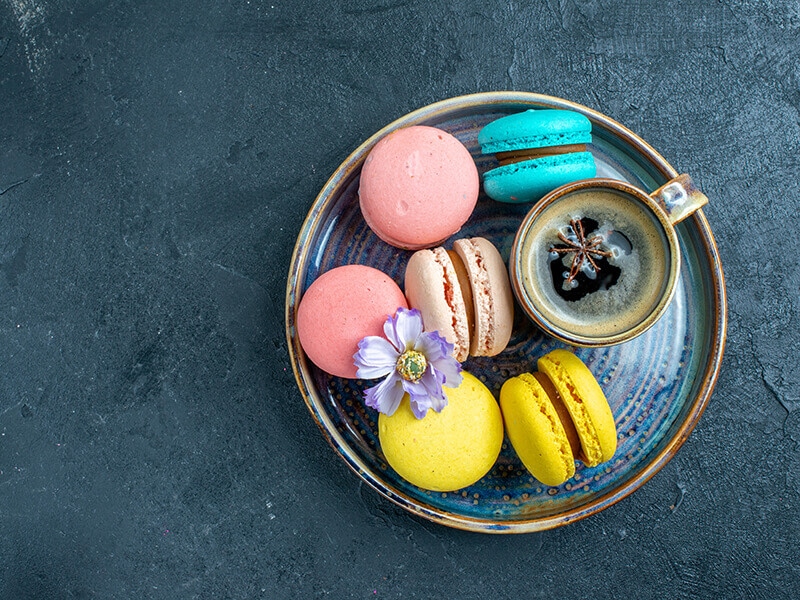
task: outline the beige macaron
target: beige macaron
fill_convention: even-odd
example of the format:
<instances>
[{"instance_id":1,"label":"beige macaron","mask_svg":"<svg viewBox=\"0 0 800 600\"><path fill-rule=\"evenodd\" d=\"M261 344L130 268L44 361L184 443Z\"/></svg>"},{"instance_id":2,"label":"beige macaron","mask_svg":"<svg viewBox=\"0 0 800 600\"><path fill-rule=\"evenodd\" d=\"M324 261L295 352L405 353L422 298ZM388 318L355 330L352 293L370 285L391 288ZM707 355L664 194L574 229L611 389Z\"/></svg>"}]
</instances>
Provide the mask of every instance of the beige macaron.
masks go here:
<instances>
[{"instance_id":1,"label":"beige macaron","mask_svg":"<svg viewBox=\"0 0 800 600\"><path fill-rule=\"evenodd\" d=\"M469 356L495 356L504 350L509 343L513 326L513 298L505 263L496 247L484 238L476 237L455 240L451 251L441 247L416 251L409 260L405 274L405 294L410 307L418 309L422 315L425 331L437 331L448 341L454 344L454 358L462 363Z\"/></svg>"}]
</instances>

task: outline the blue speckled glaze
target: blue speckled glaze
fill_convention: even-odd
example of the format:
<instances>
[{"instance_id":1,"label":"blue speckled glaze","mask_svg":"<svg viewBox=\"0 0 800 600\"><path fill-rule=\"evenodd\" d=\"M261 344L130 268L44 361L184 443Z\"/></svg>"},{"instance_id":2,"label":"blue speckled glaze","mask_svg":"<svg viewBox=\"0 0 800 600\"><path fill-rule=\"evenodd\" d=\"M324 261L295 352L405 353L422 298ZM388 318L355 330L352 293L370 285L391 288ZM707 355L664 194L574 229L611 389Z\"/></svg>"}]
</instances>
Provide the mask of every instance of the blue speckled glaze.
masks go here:
<instances>
[{"instance_id":1,"label":"blue speckled glaze","mask_svg":"<svg viewBox=\"0 0 800 600\"><path fill-rule=\"evenodd\" d=\"M449 526L484 532L528 532L560 526L602 510L638 488L668 461L689 434L706 405L717 377L724 346L726 319L724 281L713 237L701 211L676 227L682 247L682 268L675 298L661 320L644 334L622 345L598 349L572 348L598 378L609 400L618 431L618 449L612 461L590 469L581 465L572 479L556 488L540 484L524 469L507 440L493 469L474 486L451 493L435 493L417 488L401 479L384 461L377 439L377 413L363 405L362 391L370 382L340 379L320 371L304 357L293 327L299 297L321 272L343 264L367 264L388 273L401 286L408 252L389 246L376 237L364 223L357 202L358 172L365 156L378 139L396 127L417 124L435 125L451 132L469 148L481 174L497 165L494 157L481 155L476 134L489 121L527 108L554 107L581 111L593 122L593 142L589 149L595 157L598 176L615 177L651 191L675 175L670 166L642 140L601 114L563 100L519 92L497 92L452 99L413 112L371 137L337 170L315 201L298 237L287 284L287 339L298 385L310 411L333 447L354 471L381 494L414 513ZM501 355L491 358L471 358L462 366L487 384L496 397L506 378L535 369L536 360L551 349L566 346L538 330L518 308L511 343ZM470 220L454 238L479 235L494 241L507 261L516 230L529 207L495 202L482 195Z\"/></svg>"}]
</instances>

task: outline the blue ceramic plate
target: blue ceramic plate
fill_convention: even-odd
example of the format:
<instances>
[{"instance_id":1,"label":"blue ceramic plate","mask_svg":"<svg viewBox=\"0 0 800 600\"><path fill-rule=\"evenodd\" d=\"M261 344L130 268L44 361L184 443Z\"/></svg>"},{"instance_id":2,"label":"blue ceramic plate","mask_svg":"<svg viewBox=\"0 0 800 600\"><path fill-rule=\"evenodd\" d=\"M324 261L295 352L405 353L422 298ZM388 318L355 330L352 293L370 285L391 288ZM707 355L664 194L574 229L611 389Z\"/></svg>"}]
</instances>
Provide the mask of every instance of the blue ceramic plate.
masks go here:
<instances>
[{"instance_id":1,"label":"blue ceramic plate","mask_svg":"<svg viewBox=\"0 0 800 600\"><path fill-rule=\"evenodd\" d=\"M452 527L485 532L528 532L560 526L598 512L634 491L666 464L688 436L706 406L717 377L723 353L726 327L726 304L722 269L710 227L701 211L677 226L683 254L681 277L675 297L663 318L649 331L628 343L601 349L573 348L597 377L605 391L616 421L619 448L611 461L593 468L579 466L573 479L558 487L542 485L525 470L507 440L493 469L475 485L452 493L435 493L415 487L398 476L385 462L377 438L377 413L363 405L362 392L367 382L331 377L308 361L300 346L295 331L296 310L303 292L322 272L344 264L366 264L390 274L401 287L408 253L387 245L373 234L360 215L357 194L359 174L364 159L377 140L397 128L420 124L436 126L454 134L470 150L481 173L495 166L495 158L481 155L476 134L488 121L530 108L566 108L584 113L593 123L593 142L590 147L598 166L598 176L619 178L650 192L676 175L676 171L643 140L602 114L558 98L520 92L493 92L449 99L412 112L370 137L339 167L318 195L298 236L287 283L286 318L288 346L297 383L309 409L328 441L354 472L385 497L417 515ZM470 358L463 367L481 379L497 395L505 379L536 368L536 360L551 349L565 345L543 334L518 311L511 343L501 355L491 358ZM502 204L481 196L472 217L456 237L483 236L494 242L507 260L516 231L528 207Z\"/></svg>"}]
</instances>

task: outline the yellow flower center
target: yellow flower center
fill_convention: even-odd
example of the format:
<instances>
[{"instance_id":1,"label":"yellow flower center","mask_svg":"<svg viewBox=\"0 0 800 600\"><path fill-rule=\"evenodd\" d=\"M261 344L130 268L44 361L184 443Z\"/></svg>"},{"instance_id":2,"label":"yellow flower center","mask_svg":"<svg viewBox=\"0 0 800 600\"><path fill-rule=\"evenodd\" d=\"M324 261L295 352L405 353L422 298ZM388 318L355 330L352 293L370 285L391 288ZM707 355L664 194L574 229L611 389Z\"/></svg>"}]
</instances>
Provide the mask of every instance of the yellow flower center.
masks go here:
<instances>
[{"instance_id":1,"label":"yellow flower center","mask_svg":"<svg viewBox=\"0 0 800 600\"><path fill-rule=\"evenodd\" d=\"M415 382L421 379L427 367L427 360L423 353L413 350L408 350L398 357L396 364L396 370L405 380Z\"/></svg>"}]
</instances>

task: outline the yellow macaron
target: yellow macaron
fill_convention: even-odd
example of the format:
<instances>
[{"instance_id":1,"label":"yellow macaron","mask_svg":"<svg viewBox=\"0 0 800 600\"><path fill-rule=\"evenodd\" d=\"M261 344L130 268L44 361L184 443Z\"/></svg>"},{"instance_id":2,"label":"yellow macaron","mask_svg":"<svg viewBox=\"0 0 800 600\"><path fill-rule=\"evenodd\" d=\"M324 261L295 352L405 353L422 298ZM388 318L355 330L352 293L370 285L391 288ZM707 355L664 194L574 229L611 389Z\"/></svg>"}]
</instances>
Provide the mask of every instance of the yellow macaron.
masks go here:
<instances>
[{"instance_id":1,"label":"yellow macaron","mask_svg":"<svg viewBox=\"0 0 800 600\"><path fill-rule=\"evenodd\" d=\"M500 392L500 404L507 434L511 443L524 465L538 480L547 485L560 485L575 474L575 459L579 459L590 467L611 459L616 449L616 432L614 418L604 394L588 367L573 353L563 350L555 350L538 360L539 373L524 373L505 382Z\"/></svg>"},{"instance_id":2,"label":"yellow macaron","mask_svg":"<svg viewBox=\"0 0 800 600\"><path fill-rule=\"evenodd\" d=\"M541 358L537 362L539 370L549 377L567 408L580 438L584 464L591 467L611 459L616 451L617 436L614 418L604 392L594 376L585 364L574 353L557 348Z\"/></svg>"},{"instance_id":3,"label":"yellow macaron","mask_svg":"<svg viewBox=\"0 0 800 600\"><path fill-rule=\"evenodd\" d=\"M504 434L502 415L494 396L482 382L467 372L462 371L463 381L457 388L443 387L449 404L439 413L430 409L424 418L418 420L412 412L407 394L392 417L381 413L378 420L379 439L382 451L389 465L404 479L421 488L442 492L457 490L468 486L480 479L491 469L500 453Z\"/></svg>"}]
</instances>

